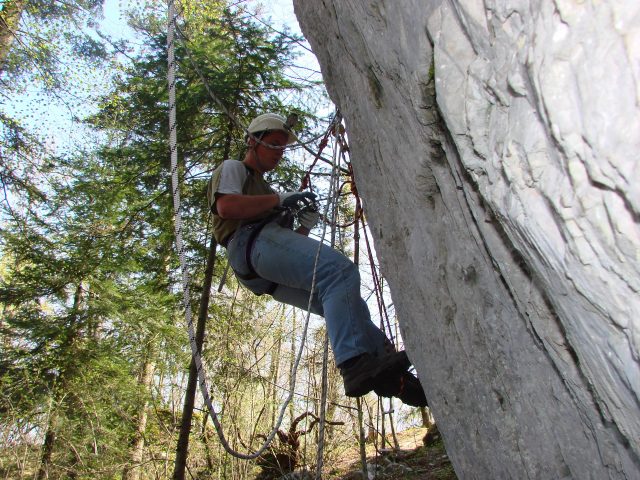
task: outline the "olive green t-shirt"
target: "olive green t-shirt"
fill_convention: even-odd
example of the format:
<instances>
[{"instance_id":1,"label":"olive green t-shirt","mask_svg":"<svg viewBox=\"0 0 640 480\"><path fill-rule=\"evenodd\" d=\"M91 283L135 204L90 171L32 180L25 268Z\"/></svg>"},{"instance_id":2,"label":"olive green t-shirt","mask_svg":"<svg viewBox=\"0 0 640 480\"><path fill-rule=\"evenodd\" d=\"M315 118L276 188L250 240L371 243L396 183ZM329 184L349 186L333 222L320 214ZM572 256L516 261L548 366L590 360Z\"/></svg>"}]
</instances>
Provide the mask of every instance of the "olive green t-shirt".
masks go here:
<instances>
[{"instance_id":1,"label":"olive green t-shirt","mask_svg":"<svg viewBox=\"0 0 640 480\"><path fill-rule=\"evenodd\" d=\"M218 216L216 206L216 201L219 195L230 194L259 195L266 195L275 193L261 175L246 166L243 162L235 160L226 160L215 169L208 184L207 194L209 206L213 217L213 229L216 240L219 244L226 245L226 241L239 226L260 220L272 214L275 210L270 210L250 219L224 219Z\"/></svg>"}]
</instances>

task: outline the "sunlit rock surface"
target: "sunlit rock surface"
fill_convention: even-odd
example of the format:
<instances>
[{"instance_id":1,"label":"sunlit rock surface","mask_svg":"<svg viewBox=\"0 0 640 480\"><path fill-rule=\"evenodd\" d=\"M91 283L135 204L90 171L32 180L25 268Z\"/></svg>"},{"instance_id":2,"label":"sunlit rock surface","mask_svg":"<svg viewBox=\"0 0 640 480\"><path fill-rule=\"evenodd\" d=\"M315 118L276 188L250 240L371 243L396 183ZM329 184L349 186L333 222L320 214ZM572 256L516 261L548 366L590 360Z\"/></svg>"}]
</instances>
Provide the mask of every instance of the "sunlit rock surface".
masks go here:
<instances>
[{"instance_id":1,"label":"sunlit rock surface","mask_svg":"<svg viewBox=\"0 0 640 480\"><path fill-rule=\"evenodd\" d=\"M639 346L640 282L640 166L640 2L634 0L610 2L565 0L541 1L294 0L298 19L320 62L330 95L346 119L357 181L385 274L390 283L407 348L417 368L459 477L480 479L640 478Z\"/></svg>"}]
</instances>

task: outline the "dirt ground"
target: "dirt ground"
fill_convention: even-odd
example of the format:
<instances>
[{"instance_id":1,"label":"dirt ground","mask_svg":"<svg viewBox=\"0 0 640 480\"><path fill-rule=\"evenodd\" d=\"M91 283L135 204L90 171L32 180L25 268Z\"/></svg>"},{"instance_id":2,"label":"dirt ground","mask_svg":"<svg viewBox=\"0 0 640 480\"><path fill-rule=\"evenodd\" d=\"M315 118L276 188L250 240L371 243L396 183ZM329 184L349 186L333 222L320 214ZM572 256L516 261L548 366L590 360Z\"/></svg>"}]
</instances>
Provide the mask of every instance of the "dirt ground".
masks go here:
<instances>
[{"instance_id":1,"label":"dirt ground","mask_svg":"<svg viewBox=\"0 0 640 480\"><path fill-rule=\"evenodd\" d=\"M427 428L412 428L397 434L399 449L388 448L377 453L374 445L367 445L367 479L391 480L396 479L458 480L450 462L442 441L438 436L432 441L428 447L423 445L423 438L427 432ZM361 480L363 477L358 448L355 447L344 452L339 461L334 463L331 468L327 468L323 477L329 480Z\"/></svg>"}]
</instances>

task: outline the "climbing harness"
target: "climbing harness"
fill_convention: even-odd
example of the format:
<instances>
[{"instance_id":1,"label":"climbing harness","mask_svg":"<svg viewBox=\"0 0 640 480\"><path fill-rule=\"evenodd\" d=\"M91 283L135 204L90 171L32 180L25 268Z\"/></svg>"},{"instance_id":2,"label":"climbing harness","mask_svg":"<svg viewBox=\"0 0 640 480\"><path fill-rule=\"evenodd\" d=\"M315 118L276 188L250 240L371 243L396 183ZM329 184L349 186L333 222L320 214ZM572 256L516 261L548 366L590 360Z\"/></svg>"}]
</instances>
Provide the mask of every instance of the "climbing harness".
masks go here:
<instances>
[{"instance_id":1,"label":"climbing harness","mask_svg":"<svg viewBox=\"0 0 640 480\"><path fill-rule=\"evenodd\" d=\"M235 275L244 285L256 295L273 294L278 284L261 278L256 272L251 259L254 245L257 238L263 229L270 223L274 222L284 228L293 229L294 218L298 218L301 214L307 211L317 211L317 206L313 203L297 208L282 208L263 219L253 222L247 223L239 227L230 237L227 247L230 259L234 254L236 249L240 249L243 253L242 257L243 261L241 266L234 262L235 265L231 265Z\"/></svg>"}]
</instances>

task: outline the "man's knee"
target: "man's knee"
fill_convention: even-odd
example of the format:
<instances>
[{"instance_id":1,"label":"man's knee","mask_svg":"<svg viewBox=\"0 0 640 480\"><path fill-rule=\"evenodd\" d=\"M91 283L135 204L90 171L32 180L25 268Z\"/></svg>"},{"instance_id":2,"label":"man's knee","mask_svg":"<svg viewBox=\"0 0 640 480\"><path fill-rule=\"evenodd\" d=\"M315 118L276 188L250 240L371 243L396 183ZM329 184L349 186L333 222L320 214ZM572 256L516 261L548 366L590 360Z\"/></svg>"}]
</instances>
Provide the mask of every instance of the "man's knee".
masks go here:
<instances>
[{"instance_id":1,"label":"man's knee","mask_svg":"<svg viewBox=\"0 0 640 480\"><path fill-rule=\"evenodd\" d=\"M347 282L355 286L360 287L360 275L358 267L354 263L349 260L347 260L342 268L342 274Z\"/></svg>"}]
</instances>

